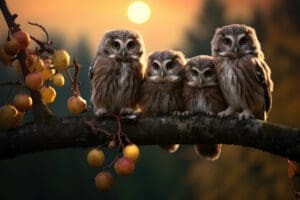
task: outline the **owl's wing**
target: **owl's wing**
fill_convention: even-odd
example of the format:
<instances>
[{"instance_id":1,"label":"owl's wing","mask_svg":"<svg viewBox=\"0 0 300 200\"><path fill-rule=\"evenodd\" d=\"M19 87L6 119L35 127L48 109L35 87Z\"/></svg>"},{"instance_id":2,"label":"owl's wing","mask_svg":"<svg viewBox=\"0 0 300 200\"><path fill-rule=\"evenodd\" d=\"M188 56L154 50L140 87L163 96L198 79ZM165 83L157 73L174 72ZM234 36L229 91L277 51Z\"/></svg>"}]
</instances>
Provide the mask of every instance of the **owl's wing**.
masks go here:
<instances>
[{"instance_id":1,"label":"owl's wing","mask_svg":"<svg viewBox=\"0 0 300 200\"><path fill-rule=\"evenodd\" d=\"M258 82L264 90L265 94L265 108L267 112L269 112L271 108L272 104L272 99L273 83L271 79L271 76L270 69L266 62L265 61L256 59L256 78Z\"/></svg>"},{"instance_id":2,"label":"owl's wing","mask_svg":"<svg viewBox=\"0 0 300 200\"><path fill-rule=\"evenodd\" d=\"M94 72L94 67L98 59L98 56L96 56L93 60L89 68L88 75L89 79L91 80L93 78Z\"/></svg>"}]
</instances>

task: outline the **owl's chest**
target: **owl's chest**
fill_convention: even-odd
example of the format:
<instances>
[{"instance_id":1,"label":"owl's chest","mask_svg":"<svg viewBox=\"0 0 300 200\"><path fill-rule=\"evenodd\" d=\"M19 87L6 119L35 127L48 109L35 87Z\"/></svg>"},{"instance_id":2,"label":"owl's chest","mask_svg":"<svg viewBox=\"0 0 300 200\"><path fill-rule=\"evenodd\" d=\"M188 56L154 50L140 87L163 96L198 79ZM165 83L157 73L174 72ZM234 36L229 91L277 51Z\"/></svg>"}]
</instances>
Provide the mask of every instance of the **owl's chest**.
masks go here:
<instances>
[{"instance_id":1,"label":"owl's chest","mask_svg":"<svg viewBox=\"0 0 300 200\"><path fill-rule=\"evenodd\" d=\"M233 60L225 60L221 65L219 69L217 69L218 71L218 76L220 88L222 89L224 97L228 100L230 99L230 102L234 102L236 103L241 102L241 92L243 81L241 81L245 79L243 73L239 73L240 69L238 67L238 63Z\"/></svg>"},{"instance_id":2,"label":"owl's chest","mask_svg":"<svg viewBox=\"0 0 300 200\"><path fill-rule=\"evenodd\" d=\"M198 91L192 100L193 102L193 106L196 111L206 111L208 109L209 103L208 99L207 99L205 94L203 93L206 92L202 89L203 90Z\"/></svg>"}]
</instances>

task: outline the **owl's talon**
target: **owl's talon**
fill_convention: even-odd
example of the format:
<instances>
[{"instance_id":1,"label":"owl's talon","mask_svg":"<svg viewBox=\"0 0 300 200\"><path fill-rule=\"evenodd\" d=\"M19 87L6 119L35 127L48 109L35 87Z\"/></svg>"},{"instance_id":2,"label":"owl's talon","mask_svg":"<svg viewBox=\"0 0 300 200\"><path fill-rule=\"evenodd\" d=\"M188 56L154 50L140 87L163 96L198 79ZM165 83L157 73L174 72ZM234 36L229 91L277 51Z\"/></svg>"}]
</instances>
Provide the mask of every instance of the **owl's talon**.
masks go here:
<instances>
[{"instance_id":1,"label":"owl's talon","mask_svg":"<svg viewBox=\"0 0 300 200\"><path fill-rule=\"evenodd\" d=\"M249 110L243 110L242 112L238 114L238 118L240 121L250 119L250 118L254 118L254 117L253 113Z\"/></svg>"},{"instance_id":2,"label":"owl's talon","mask_svg":"<svg viewBox=\"0 0 300 200\"><path fill-rule=\"evenodd\" d=\"M134 114L134 109L130 108L122 108L120 111L120 115L129 115Z\"/></svg>"},{"instance_id":3,"label":"owl's talon","mask_svg":"<svg viewBox=\"0 0 300 200\"><path fill-rule=\"evenodd\" d=\"M235 111L232 107L229 106L227 109L218 113L217 116L223 118L221 117L226 117L233 114Z\"/></svg>"},{"instance_id":4,"label":"owl's talon","mask_svg":"<svg viewBox=\"0 0 300 200\"><path fill-rule=\"evenodd\" d=\"M170 113L172 114L170 115L175 116L181 116L181 112L179 111L174 111Z\"/></svg>"},{"instance_id":5,"label":"owl's talon","mask_svg":"<svg viewBox=\"0 0 300 200\"><path fill-rule=\"evenodd\" d=\"M216 114L214 112L208 111L204 113L207 114L209 116L215 116Z\"/></svg>"},{"instance_id":6,"label":"owl's talon","mask_svg":"<svg viewBox=\"0 0 300 200\"><path fill-rule=\"evenodd\" d=\"M182 118L183 117L187 117L192 115L193 113L189 111L185 111L181 113Z\"/></svg>"},{"instance_id":7,"label":"owl's talon","mask_svg":"<svg viewBox=\"0 0 300 200\"><path fill-rule=\"evenodd\" d=\"M95 107L94 112L95 116L98 117L104 117L107 113L107 109L103 108L98 108L96 109Z\"/></svg>"}]
</instances>

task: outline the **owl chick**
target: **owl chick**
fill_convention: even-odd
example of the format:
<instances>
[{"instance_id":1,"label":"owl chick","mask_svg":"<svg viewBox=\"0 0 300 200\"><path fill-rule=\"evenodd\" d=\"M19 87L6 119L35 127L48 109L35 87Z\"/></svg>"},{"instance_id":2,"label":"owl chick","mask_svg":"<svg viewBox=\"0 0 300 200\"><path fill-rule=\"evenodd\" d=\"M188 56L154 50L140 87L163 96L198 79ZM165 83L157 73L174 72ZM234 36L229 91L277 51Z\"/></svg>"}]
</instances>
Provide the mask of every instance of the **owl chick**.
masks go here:
<instances>
[{"instance_id":1,"label":"owl chick","mask_svg":"<svg viewBox=\"0 0 300 200\"><path fill-rule=\"evenodd\" d=\"M186 64L185 71L185 76L183 94L184 101L185 107L186 112L193 113L205 113L210 115L215 114L226 109L227 105L224 99L219 87L215 70L215 61L213 57L202 55L188 59ZM194 146L196 151L200 155L211 161L218 159L221 153L222 144L198 144Z\"/></svg>"},{"instance_id":2,"label":"owl chick","mask_svg":"<svg viewBox=\"0 0 300 200\"><path fill-rule=\"evenodd\" d=\"M90 68L89 75L91 82L91 101L94 106L94 112L96 116L102 116L108 112L112 112L124 114L129 114L133 113L136 107L139 96L139 93L142 80L144 45L142 37L139 33L128 30L115 30L105 33L105 34L98 48L93 62Z\"/></svg>"},{"instance_id":3,"label":"owl chick","mask_svg":"<svg viewBox=\"0 0 300 200\"><path fill-rule=\"evenodd\" d=\"M149 55L144 80L141 91L141 99L139 104L141 107L143 114L148 115L170 114L170 113L178 111L183 111L184 106L183 103L182 93L183 85L183 74L185 62L185 57L181 52L172 50L164 50L162 51L157 51ZM172 145L170 146L161 146L170 152L175 152L180 145Z\"/></svg>"},{"instance_id":4,"label":"owl chick","mask_svg":"<svg viewBox=\"0 0 300 200\"><path fill-rule=\"evenodd\" d=\"M264 55L261 49L261 46L257 38L255 30L251 27L239 24L232 24L217 29L212 39L211 46L212 56L216 57L217 61L215 66L221 91L228 105L227 109L218 113L218 115L222 117L237 113L240 120L252 117L264 120L267 120L267 115L271 108L272 100L273 82L271 79L271 72L269 67L264 60Z\"/></svg>"}]
</instances>

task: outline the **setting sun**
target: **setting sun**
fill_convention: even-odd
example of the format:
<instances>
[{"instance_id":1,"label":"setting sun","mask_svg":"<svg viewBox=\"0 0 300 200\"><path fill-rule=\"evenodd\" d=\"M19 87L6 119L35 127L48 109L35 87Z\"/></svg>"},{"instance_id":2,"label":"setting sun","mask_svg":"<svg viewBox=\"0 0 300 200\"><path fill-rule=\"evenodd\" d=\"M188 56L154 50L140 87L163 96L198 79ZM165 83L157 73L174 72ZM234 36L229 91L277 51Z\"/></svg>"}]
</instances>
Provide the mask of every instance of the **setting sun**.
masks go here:
<instances>
[{"instance_id":1,"label":"setting sun","mask_svg":"<svg viewBox=\"0 0 300 200\"><path fill-rule=\"evenodd\" d=\"M150 17L150 7L145 2L141 1L136 1L132 3L131 3L129 7L128 8L127 13L129 20L133 23L138 24L142 24L148 21Z\"/></svg>"}]
</instances>

